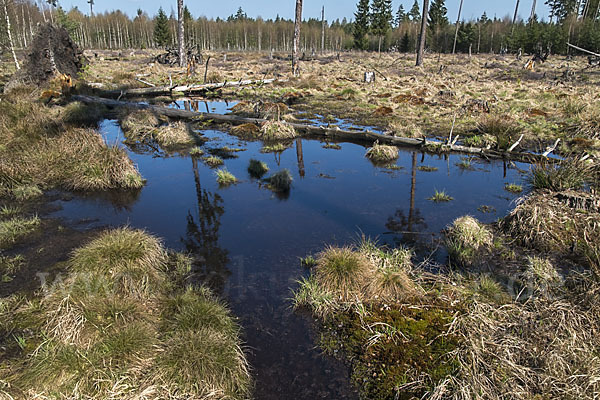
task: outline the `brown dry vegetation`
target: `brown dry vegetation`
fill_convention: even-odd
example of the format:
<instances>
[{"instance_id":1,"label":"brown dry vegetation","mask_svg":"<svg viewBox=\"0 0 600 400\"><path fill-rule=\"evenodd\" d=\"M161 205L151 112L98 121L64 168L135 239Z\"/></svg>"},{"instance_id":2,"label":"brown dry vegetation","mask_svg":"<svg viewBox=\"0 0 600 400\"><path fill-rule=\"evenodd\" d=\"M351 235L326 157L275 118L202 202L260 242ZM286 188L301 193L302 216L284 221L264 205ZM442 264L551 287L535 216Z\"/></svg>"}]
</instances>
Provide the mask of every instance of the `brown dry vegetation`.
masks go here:
<instances>
[{"instance_id":1,"label":"brown dry vegetation","mask_svg":"<svg viewBox=\"0 0 600 400\"><path fill-rule=\"evenodd\" d=\"M70 190L86 190L135 189L142 187L143 183L138 171L122 149L107 146L98 132L88 128L81 128L81 120L76 116L89 111L92 116L97 115L91 110L77 110L55 106L47 106L38 101L28 88L23 88L2 97L0 105L0 195L26 198L42 189L60 188Z\"/></svg>"},{"instance_id":2,"label":"brown dry vegetation","mask_svg":"<svg viewBox=\"0 0 600 400\"><path fill-rule=\"evenodd\" d=\"M508 120L506 128L512 135L526 135L522 146L536 150L543 149L556 138L563 138L563 143L559 151L567 152L575 148L577 144L586 141L586 148L597 152L600 147L598 127L598 93L594 88L600 79L592 70L580 72L587 64L584 58L567 61L557 56L551 57L546 63L537 65L535 71L527 71L513 56L481 55L471 57L442 55L438 63L437 57L426 60L425 67L415 68L413 55L348 53L341 55L341 62L332 57L301 63L302 76L277 84L251 88L224 90L222 94L227 97L248 99L248 113L256 113L256 99L261 99L264 104L289 104L293 110L346 119L360 125L374 125L399 136L448 135L453 119L456 114L455 133L464 138L475 137L475 144L483 134L478 128L491 119ZM168 84L170 74L176 83L196 83L201 80L200 76L187 76L179 70L156 64L148 65L149 56L134 56L118 62L93 60L86 79L111 85L116 64L122 71L150 73L149 80L158 85ZM256 52L228 56L229 61L220 61L210 66L211 70L217 70L224 81L278 77L289 78L289 66L284 60L272 59ZM361 83L363 72L374 68L381 72L375 84ZM265 110L258 113L275 119L288 111L272 105L270 114ZM575 78L563 78L563 72L568 69L576 71ZM222 60L221 54L211 54L215 60ZM440 74L440 64L446 66Z\"/></svg>"},{"instance_id":3,"label":"brown dry vegetation","mask_svg":"<svg viewBox=\"0 0 600 400\"><path fill-rule=\"evenodd\" d=\"M171 399L191 398L200 399L247 399L250 391L250 380L247 363L241 347L239 328L227 308L206 288L180 287L191 267L189 258L179 254L168 254L157 239L141 231L124 228L105 232L85 246L74 251L68 263L68 276L46 287L41 298L28 299L18 296L0 299L0 398L78 398L97 399L120 398Z\"/></svg>"}]
</instances>

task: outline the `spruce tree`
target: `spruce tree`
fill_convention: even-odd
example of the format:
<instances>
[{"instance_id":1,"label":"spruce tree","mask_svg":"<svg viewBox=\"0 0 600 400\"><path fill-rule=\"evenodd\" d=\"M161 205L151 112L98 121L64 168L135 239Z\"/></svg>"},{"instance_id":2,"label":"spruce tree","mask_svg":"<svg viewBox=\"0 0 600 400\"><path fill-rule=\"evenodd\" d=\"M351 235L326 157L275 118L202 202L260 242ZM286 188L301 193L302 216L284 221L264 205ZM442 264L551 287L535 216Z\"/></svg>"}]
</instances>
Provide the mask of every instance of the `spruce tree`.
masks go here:
<instances>
[{"instance_id":1,"label":"spruce tree","mask_svg":"<svg viewBox=\"0 0 600 400\"><path fill-rule=\"evenodd\" d=\"M371 11L371 28L373 33L379 37L379 45L378 50L380 53L383 39L391 27L393 15L392 14L392 0L373 0Z\"/></svg>"},{"instance_id":2,"label":"spruce tree","mask_svg":"<svg viewBox=\"0 0 600 400\"><path fill-rule=\"evenodd\" d=\"M395 26L398 27L405 21L407 15L402 4L401 3L396 14L395 21Z\"/></svg>"},{"instance_id":3,"label":"spruce tree","mask_svg":"<svg viewBox=\"0 0 600 400\"><path fill-rule=\"evenodd\" d=\"M358 49L362 50L366 50L368 46L368 42L367 35L369 31L370 25L369 26L370 20L369 6L370 0L359 0L355 14L355 19L353 32L354 40L354 46Z\"/></svg>"},{"instance_id":4,"label":"spruce tree","mask_svg":"<svg viewBox=\"0 0 600 400\"><path fill-rule=\"evenodd\" d=\"M420 21L421 17L420 8L419 4L417 0L414 0L414 3L411 9L408 14L408 17L414 22Z\"/></svg>"},{"instance_id":5,"label":"spruce tree","mask_svg":"<svg viewBox=\"0 0 600 400\"><path fill-rule=\"evenodd\" d=\"M429 30L434 47L437 51L441 51L443 47L442 33L448 24L447 9L445 6L445 0L433 0L430 8L428 14L428 24L431 30Z\"/></svg>"},{"instance_id":6,"label":"spruce tree","mask_svg":"<svg viewBox=\"0 0 600 400\"><path fill-rule=\"evenodd\" d=\"M169 27L169 22L168 18L162 8L160 6L158 13L154 21L154 40L157 46L162 47L166 47L171 41L171 35Z\"/></svg>"},{"instance_id":7,"label":"spruce tree","mask_svg":"<svg viewBox=\"0 0 600 400\"><path fill-rule=\"evenodd\" d=\"M407 30L402 38L400 44L400 52L406 53L409 52L410 46L411 41Z\"/></svg>"}]
</instances>

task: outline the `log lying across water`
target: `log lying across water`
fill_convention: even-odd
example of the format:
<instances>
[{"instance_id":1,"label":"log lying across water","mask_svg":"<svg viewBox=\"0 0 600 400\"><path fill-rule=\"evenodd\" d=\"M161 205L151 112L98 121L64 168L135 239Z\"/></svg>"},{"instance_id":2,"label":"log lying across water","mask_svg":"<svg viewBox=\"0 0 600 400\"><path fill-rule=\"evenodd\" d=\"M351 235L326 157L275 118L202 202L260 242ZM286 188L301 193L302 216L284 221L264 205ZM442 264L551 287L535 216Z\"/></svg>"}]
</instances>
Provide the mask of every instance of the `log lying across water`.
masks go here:
<instances>
[{"instance_id":1,"label":"log lying across water","mask_svg":"<svg viewBox=\"0 0 600 400\"><path fill-rule=\"evenodd\" d=\"M276 79L266 79L262 80L245 80L217 83L191 85L169 86L137 88L122 90L105 91L102 96L113 97L140 97L145 96L180 95L198 94L223 88L234 87L269 84L278 80Z\"/></svg>"},{"instance_id":2,"label":"log lying across water","mask_svg":"<svg viewBox=\"0 0 600 400\"><path fill-rule=\"evenodd\" d=\"M284 122L306 137L316 137L343 142L373 143L377 141L382 144L411 147L418 147L433 153L453 152L471 154L490 159L503 159L531 163L542 161L548 161L549 159L540 154L517 152L502 152L494 150L450 144L424 139L397 137L369 131L353 131L343 130L336 127L327 127L296 123ZM259 125L265 123L266 119L242 117L230 114L219 114L176 109L160 106L115 100L91 96L75 95L71 99L88 104L98 104L113 108L121 108L143 110L148 110L154 113L172 118L204 121L209 120L236 125L251 123Z\"/></svg>"}]
</instances>

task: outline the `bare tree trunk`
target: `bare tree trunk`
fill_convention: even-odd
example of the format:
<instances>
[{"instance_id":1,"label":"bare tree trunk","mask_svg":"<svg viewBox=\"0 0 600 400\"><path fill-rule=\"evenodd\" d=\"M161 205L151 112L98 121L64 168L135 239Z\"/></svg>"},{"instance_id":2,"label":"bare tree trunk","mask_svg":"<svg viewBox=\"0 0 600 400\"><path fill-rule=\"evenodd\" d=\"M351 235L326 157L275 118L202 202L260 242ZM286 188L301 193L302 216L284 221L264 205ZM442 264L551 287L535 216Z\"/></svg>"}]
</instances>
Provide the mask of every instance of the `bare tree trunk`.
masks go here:
<instances>
[{"instance_id":1,"label":"bare tree trunk","mask_svg":"<svg viewBox=\"0 0 600 400\"><path fill-rule=\"evenodd\" d=\"M533 21L536 15L536 12L537 0L533 0L531 13L530 16L529 20L532 21Z\"/></svg>"},{"instance_id":2,"label":"bare tree trunk","mask_svg":"<svg viewBox=\"0 0 600 400\"><path fill-rule=\"evenodd\" d=\"M325 8L323 5L322 10L322 22L321 41L321 48L322 52L325 52Z\"/></svg>"},{"instance_id":3,"label":"bare tree trunk","mask_svg":"<svg viewBox=\"0 0 600 400\"><path fill-rule=\"evenodd\" d=\"M178 12L178 37L179 59L179 63L180 67L185 67L186 65L185 43L184 34L184 11L183 0L177 0Z\"/></svg>"},{"instance_id":4,"label":"bare tree trunk","mask_svg":"<svg viewBox=\"0 0 600 400\"><path fill-rule=\"evenodd\" d=\"M514 14L512 25L512 31L514 31L514 25L515 25L518 14L518 10L520 2L520 0L517 0L517 1Z\"/></svg>"},{"instance_id":5,"label":"bare tree trunk","mask_svg":"<svg viewBox=\"0 0 600 400\"><path fill-rule=\"evenodd\" d=\"M419 66L423 65L423 56L425 48L425 44L427 25L427 18L429 7L429 0L424 0L423 9L422 19L421 24L421 29L419 37L419 42L417 55L416 66Z\"/></svg>"},{"instance_id":6,"label":"bare tree trunk","mask_svg":"<svg viewBox=\"0 0 600 400\"><path fill-rule=\"evenodd\" d=\"M90 5L90 16L93 17L94 15L93 10L94 0L88 0L88 2Z\"/></svg>"},{"instance_id":7,"label":"bare tree trunk","mask_svg":"<svg viewBox=\"0 0 600 400\"><path fill-rule=\"evenodd\" d=\"M17 70L20 70L20 66L14 49L14 44L11 31L10 19L9 17L7 4L7 0L3 0L4 11L6 23L7 34L9 41L10 48L14 61Z\"/></svg>"},{"instance_id":8,"label":"bare tree trunk","mask_svg":"<svg viewBox=\"0 0 600 400\"><path fill-rule=\"evenodd\" d=\"M296 0L295 24L294 27L293 49L292 60L292 72L294 76L299 76L299 71L298 56L300 41L300 31L302 19L302 14L303 0Z\"/></svg>"},{"instance_id":9,"label":"bare tree trunk","mask_svg":"<svg viewBox=\"0 0 600 400\"><path fill-rule=\"evenodd\" d=\"M459 26L461 15L463 3L463 0L461 0L460 3L457 20L456 24L455 35L454 39L453 50L452 54L455 54L456 50L457 39L459 28Z\"/></svg>"}]
</instances>

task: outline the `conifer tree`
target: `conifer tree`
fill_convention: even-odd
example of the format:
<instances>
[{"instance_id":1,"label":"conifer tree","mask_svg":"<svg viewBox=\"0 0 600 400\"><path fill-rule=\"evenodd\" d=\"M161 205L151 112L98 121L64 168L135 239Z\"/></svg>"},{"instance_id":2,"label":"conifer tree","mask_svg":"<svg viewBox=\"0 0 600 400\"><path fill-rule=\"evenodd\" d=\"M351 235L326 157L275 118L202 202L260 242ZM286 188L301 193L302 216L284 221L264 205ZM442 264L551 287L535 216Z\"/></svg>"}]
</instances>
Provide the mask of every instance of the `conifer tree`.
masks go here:
<instances>
[{"instance_id":1,"label":"conifer tree","mask_svg":"<svg viewBox=\"0 0 600 400\"><path fill-rule=\"evenodd\" d=\"M402 4L401 3L396 13L395 22L394 20L395 27L399 27L405 20L407 16L407 15Z\"/></svg>"},{"instance_id":2,"label":"conifer tree","mask_svg":"<svg viewBox=\"0 0 600 400\"><path fill-rule=\"evenodd\" d=\"M354 46L361 50L366 50L368 46L368 42L367 35L369 31L370 25L369 0L359 0L355 14L355 19L353 32L354 40Z\"/></svg>"},{"instance_id":3,"label":"conifer tree","mask_svg":"<svg viewBox=\"0 0 600 400\"><path fill-rule=\"evenodd\" d=\"M153 34L155 43L159 47L166 47L171 41L171 33L169 27L169 20L161 6L154 21L154 32Z\"/></svg>"},{"instance_id":4,"label":"conifer tree","mask_svg":"<svg viewBox=\"0 0 600 400\"><path fill-rule=\"evenodd\" d=\"M414 3L411 9L408 13L408 17L414 22L420 21L421 17L420 8L418 1L419 0L414 0Z\"/></svg>"},{"instance_id":5,"label":"conifer tree","mask_svg":"<svg viewBox=\"0 0 600 400\"><path fill-rule=\"evenodd\" d=\"M373 0L371 11L371 28L373 33L379 37L378 51L381 52L382 43L384 38L390 29L393 17L392 12L392 0Z\"/></svg>"}]
</instances>

